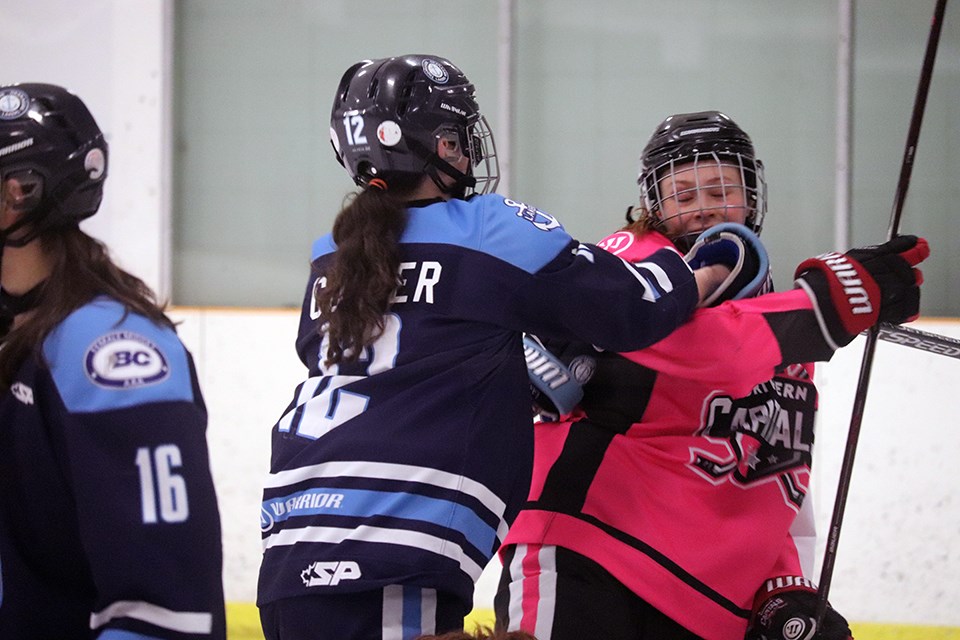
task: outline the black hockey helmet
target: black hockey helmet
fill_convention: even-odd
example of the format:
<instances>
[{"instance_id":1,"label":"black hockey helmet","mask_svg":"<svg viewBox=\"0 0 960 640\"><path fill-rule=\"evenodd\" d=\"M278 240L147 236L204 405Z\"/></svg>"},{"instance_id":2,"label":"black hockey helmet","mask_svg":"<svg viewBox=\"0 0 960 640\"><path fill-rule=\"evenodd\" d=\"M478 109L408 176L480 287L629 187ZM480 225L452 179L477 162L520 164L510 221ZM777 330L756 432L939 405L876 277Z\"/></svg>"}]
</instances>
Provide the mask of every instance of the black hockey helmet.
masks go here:
<instances>
[{"instance_id":1,"label":"black hockey helmet","mask_svg":"<svg viewBox=\"0 0 960 640\"><path fill-rule=\"evenodd\" d=\"M673 173L675 168L685 165L709 162L737 167L745 193L744 199L749 209L745 224L757 234L761 232L767 204L766 189L762 162L756 158L754 147L750 137L727 115L717 110L672 115L659 124L641 154L638 181L641 193L641 203L649 214L662 223L662 196L660 186L662 180Z\"/></svg>"},{"instance_id":2,"label":"black hockey helmet","mask_svg":"<svg viewBox=\"0 0 960 640\"><path fill-rule=\"evenodd\" d=\"M390 58L361 61L351 66L342 77L332 106L330 136L337 158L358 185L365 185L375 177L390 182L391 177L428 174L444 191L458 195L494 192L499 178L494 139L476 101L474 87L460 69L442 57L429 55L406 55ZM469 169L464 174L436 154L437 142L443 136L456 136L460 149L470 157ZM438 171L454 178L456 183L451 189L440 184Z\"/></svg>"},{"instance_id":3,"label":"black hockey helmet","mask_svg":"<svg viewBox=\"0 0 960 640\"><path fill-rule=\"evenodd\" d=\"M0 87L0 185L4 185L8 179L14 178L20 187L18 202L13 205L25 213L17 222L0 234L3 245L21 246L46 230L57 227L74 225L96 213L102 200L104 183L107 173L108 146L101 131L90 112L80 98L59 86L47 84L17 84ZM15 239L10 237L13 232L29 227L28 232Z\"/></svg>"}]
</instances>

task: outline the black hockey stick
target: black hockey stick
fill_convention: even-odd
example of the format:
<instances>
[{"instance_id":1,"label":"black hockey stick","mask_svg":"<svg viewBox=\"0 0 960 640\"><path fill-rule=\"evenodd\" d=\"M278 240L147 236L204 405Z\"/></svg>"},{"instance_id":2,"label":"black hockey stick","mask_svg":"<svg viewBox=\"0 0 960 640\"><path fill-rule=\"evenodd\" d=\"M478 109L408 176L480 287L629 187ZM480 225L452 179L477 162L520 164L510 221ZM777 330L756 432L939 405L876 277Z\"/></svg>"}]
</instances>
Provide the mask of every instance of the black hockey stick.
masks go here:
<instances>
[{"instance_id":1,"label":"black hockey stick","mask_svg":"<svg viewBox=\"0 0 960 640\"><path fill-rule=\"evenodd\" d=\"M869 330L856 391L846 447L841 467L837 492L821 572L815 619L818 637L822 637L822 624L828 604L828 595L836 558L838 540L847 498L869 381L879 328L874 327ZM909 184L918 140L942 26L946 0L938 0L934 12L917 90L896 192L888 235L888 241L898 235L901 215Z\"/></svg>"},{"instance_id":2,"label":"black hockey stick","mask_svg":"<svg viewBox=\"0 0 960 640\"><path fill-rule=\"evenodd\" d=\"M925 351L929 353L960 359L960 340L950 337L892 324L882 323L879 329L879 339L884 341L902 345Z\"/></svg>"}]
</instances>

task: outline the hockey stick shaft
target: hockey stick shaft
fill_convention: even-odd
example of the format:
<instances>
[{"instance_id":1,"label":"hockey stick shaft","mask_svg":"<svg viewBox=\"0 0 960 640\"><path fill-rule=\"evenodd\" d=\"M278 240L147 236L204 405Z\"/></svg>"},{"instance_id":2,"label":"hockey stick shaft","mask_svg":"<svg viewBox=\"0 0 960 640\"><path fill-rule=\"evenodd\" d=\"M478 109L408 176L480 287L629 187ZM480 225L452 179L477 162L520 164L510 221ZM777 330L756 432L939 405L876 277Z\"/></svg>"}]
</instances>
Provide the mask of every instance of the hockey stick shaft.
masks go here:
<instances>
[{"instance_id":1,"label":"hockey stick shaft","mask_svg":"<svg viewBox=\"0 0 960 640\"><path fill-rule=\"evenodd\" d=\"M935 354L960 359L960 340L953 338L912 328L884 323L880 327L878 336L880 340L913 348Z\"/></svg>"},{"instance_id":2,"label":"hockey stick shaft","mask_svg":"<svg viewBox=\"0 0 960 640\"><path fill-rule=\"evenodd\" d=\"M874 327L869 330L861 366L844 456L841 466L836 497L821 571L815 619L818 637L822 635L822 624L828 604L828 598L836 557L838 541L847 499L869 382L879 328ZM946 0L938 0L935 8L915 99L888 232L888 240L898 236L902 210L909 186L923 116L945 12Z\"/></svg>"}]
</instances>

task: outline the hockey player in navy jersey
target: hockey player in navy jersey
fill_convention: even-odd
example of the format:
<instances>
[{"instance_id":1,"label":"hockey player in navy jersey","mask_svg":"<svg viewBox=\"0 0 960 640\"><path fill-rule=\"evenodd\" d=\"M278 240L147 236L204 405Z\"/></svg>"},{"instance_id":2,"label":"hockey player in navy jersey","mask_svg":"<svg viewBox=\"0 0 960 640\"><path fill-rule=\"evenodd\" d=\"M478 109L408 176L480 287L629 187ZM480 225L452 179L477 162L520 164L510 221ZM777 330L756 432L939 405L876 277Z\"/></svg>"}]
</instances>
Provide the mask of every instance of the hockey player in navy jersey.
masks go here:
<instances>
[{"instance_id":1,"label":"hockey player in navy jersey","mask_svg":"<svg viewBox=\"0 0 960 640\"><path fill-rule=\"evenodd\" d=\"M808 492L817 396L811 361L824 360L877 321L900 323L918 315L921 274L914 267L930 253L925 240L905 235L886 244L812 258L799 265L793 290L762 295L772 289L762 249L754 240L765 220L766 190L762 167L749 136L723 112L711 111L673 115L659 125L641 155L641 215L599 245L628 261L669 244L682 249L694 264L725 235L759 249L743 253L762 266L711 298L684 326L651 347L627 353L598 352L593 346L543 341L557 353L540 355L585 373L581 400L569 389L561 394L539 383L537 400L553 417L537 426L532 490L502 549L504 567L495 605L499 625L533 633L541 640L698 640L795 640L802 638L846 640L851 634L845 618L829 607L820 630L814 628L816 593L813 583L813 532Z\"/></svg>"},{"instance_id":2,"label":"hockey player in navy jersey","mask_svg":"<svg viewBox=\"0 0 960 640\"><path fill-rule=\"evenodd\" d=\"M81 99L60 87L46 84L0 85L0 405L0 638L7 640L89 639L95 640L225 640L220 523L205 438L206 412L190 356L146 284L112 264L105 246L79 229L79 222L98 211L108 170L108 146L99 128Z\"/></svg>"},{"instance_id":3,"label":"hockey player in navy jersey","mask_svg":"<svg viewBox=\"0 0 960 640\"><path fill-rule=\"evenodd\" d=\"M408 55L356 63L343 74L332 108L331 137L336 155L360 189L336 218L332 233L315 241L296 348L309 373L273 430L271 468L263 495L261 522L264 553L257 592L263 628L268 639L408 638L460 629L472 605L473 585L501 542L526 495L531 469L533 437L521 331L585 340L609 349L637 349L661 339L687 318L699 301L698 278L706 291L730 270L712 264L694 276L673 246L631 263L570 237L555 217L527 203L494 194L498 173L492 135L479 111L472 85L457 66L438 56Z\"/></svg>"}]
</instances>

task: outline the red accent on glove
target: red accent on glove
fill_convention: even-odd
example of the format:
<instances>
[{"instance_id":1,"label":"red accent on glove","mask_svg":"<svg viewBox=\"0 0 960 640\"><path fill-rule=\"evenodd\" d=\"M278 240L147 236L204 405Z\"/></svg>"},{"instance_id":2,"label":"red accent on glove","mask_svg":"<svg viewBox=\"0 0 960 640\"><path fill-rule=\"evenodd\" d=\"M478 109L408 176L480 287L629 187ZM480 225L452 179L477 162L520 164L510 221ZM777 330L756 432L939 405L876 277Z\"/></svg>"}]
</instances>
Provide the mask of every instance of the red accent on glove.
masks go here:
<instances>
[{"instance_id":1,"label":"red accent on glove","mask_svg":"<svg viewBox=\"0 0 960 640\"><path fill-rule=\"evenodd\" d=\"M833 306L846 332L853 337L877 322L879 315L880 288L867 270L856 260L847 255L832 252L802 261L795 271L795 278L801 277L803 273L812 270L817 270L825 276Z\"/></svg>"}]
</instances>

